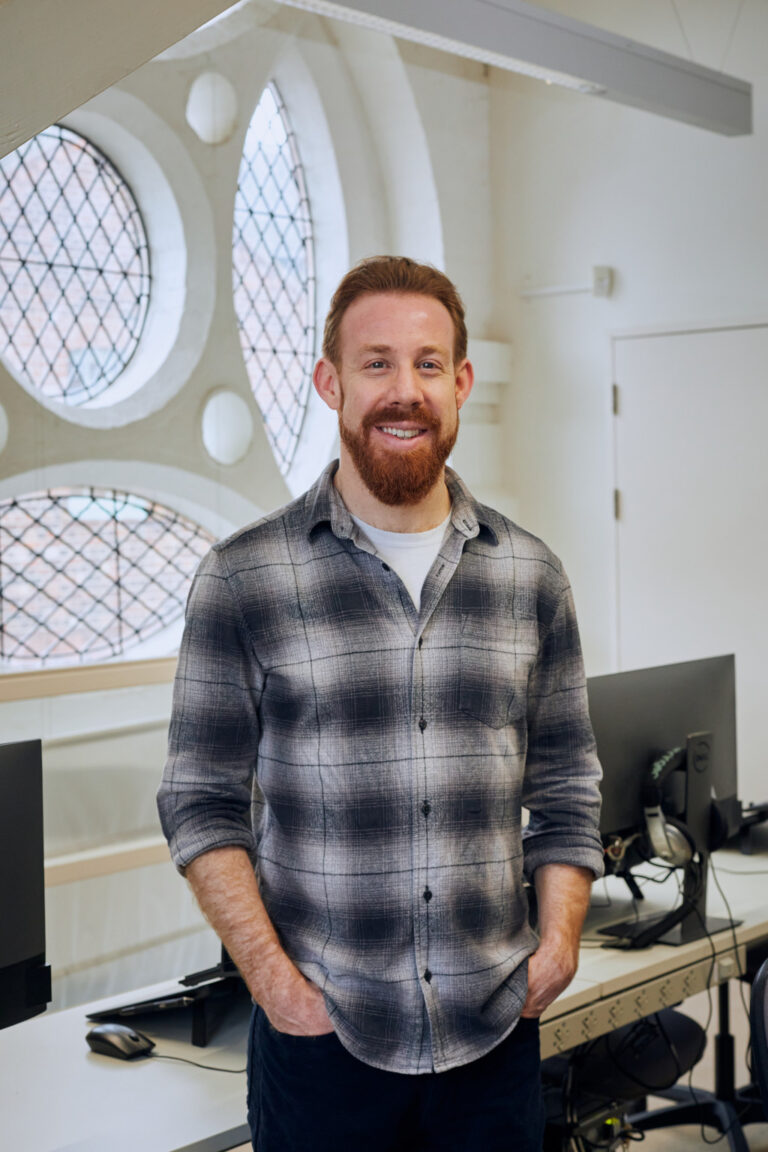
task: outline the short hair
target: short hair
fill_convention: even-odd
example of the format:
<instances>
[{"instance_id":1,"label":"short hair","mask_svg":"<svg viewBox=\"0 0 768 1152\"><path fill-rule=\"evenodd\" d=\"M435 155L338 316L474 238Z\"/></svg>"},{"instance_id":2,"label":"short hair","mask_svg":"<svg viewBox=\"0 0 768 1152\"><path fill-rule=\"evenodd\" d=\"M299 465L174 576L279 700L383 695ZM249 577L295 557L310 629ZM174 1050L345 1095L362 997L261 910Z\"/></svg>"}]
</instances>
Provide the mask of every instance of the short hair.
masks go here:
<instances>
[{"instance_id":1,"label":"short hair","mask_svg":"<svg viewBox=\"0 0 768 1152\"><path fill-rule=\"evenodd\" d=\"M442 272L430 265L420 263L408 257L382 255L365 258L357 263L343 278L333 296L325 323L322 350L324 356L338 369L341 362L340 329L343 316L354 301L363 295L383 293L416 294L432 297L445 306L452 320L454 329L453 357L456 364L464 360L467 354L467 335L464 304L455 286Z\"/></svg>"}]
</instances>

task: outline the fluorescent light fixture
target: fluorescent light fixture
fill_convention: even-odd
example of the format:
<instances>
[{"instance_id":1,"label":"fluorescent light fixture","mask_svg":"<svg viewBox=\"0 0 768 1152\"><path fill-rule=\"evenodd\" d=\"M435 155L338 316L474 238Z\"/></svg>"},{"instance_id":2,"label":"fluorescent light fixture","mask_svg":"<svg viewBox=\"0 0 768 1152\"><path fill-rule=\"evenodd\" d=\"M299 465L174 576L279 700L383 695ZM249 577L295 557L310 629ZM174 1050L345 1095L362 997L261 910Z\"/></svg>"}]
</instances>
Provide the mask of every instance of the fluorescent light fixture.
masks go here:
<instances>
[{"instance_id":1,"label":"fluorescent light fixture","mask_svg":"<svg viewBox=\"0 0 768 1152\"><path fill-rule=\"evenodd\" d=\"M520 0L281 0L289 5L353 23L591 95L596 95L726 135L742 135L752 132L752 89L749 83Z\"/></svg>"}]
</instances>

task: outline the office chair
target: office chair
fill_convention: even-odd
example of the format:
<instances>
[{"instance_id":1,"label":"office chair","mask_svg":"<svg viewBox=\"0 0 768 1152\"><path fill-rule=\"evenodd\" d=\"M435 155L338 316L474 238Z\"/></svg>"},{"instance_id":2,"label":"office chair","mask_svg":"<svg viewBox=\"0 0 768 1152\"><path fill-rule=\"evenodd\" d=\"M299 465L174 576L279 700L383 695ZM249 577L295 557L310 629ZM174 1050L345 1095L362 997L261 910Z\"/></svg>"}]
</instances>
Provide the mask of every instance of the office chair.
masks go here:
<instances>
[{"instance_id":1,"label":"office chair","mask_svg":"<svg viewBox=\"0 0 768 1152\"><path fill-rule=\"evenodd\" d=\"M685 1076L702 1056L707 1039L699 1024L675 1009L665 1009L633 1024L624 1026L563 1056L546 1059L542 1065L546 1115L545 1152L587 1152L596 1146L616 1148L627 1131L643 1132L689 1124L711 1126L724 1137L731 1152L750 1152L742 1128L768 1118L768 959L762 965L753 984L751 1015L754 1078L759 1084L762 1103L754 1084L738 1090L734 1085L733 1039L729 1031L727 983L718 987L720 1033L715 1037L715 1092L687 1086ZM646 1096L660 1097L670 1103L647 1109Z\"/></svg>"},{"instance_id":2,"label":"office chair","mask_svg":"<svg viewBox=\"0 0 768 1152\"><path fill-rule=\"evenodd\" d=\"M750 1001L750 1026L754 1080L759 1090L765 1116L768 1120L768 958L760 966L752 985Z\"/></svg>"},{"instance_id":3,"label":"office chair","mask_svg":"<svg viewBox=\"0 0 768 1152\"><path fill-rule=\"evenodd\" d=\"M706 1035L698 1022L673 1009L667 1008L580 1046L566 1054L545 1059L541 1065L546 1119L544 1152L586 1152L594 1147L612 1148L618 1145L627 1129L627 1114L644 1107L647 1094L657 1095L669 1089L699 1061L706 1045Z\"/></svg>"}]
</instances>

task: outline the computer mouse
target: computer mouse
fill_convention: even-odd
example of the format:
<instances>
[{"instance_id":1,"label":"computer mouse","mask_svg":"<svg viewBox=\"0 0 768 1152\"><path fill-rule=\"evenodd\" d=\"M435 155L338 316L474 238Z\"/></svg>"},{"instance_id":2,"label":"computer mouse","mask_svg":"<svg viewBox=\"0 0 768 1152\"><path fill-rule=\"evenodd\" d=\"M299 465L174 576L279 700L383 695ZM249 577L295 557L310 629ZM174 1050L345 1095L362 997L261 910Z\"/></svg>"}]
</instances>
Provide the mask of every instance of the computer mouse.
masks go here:
<instances>
[{"instance_id":1,"label":"computer mouse","mask_svg":"<svg viewBox=\"0 0 768 1152\"><path fill-rule=\"evenodd\" d=\"M155 1046L154 1042L146 1036L127 1025L115 1022L98 1024L89 1031L86 1036L87 1043L94 1052L119 1059L130 1060L150 1053Z\"/></svg>"}]
</instances>

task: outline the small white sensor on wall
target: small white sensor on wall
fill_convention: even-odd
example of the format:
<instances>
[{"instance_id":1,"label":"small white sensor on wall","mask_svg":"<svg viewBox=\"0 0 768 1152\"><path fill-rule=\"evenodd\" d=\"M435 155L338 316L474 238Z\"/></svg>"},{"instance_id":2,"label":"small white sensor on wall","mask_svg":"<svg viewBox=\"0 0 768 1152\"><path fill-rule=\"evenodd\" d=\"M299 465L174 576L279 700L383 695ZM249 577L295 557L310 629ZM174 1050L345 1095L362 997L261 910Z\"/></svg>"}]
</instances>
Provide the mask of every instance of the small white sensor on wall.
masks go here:
<instances>
[{"instance_id":1,"label":"small white sensor on wall","mask_svg":"<svg viewBox=\"0 0 768 1152\"><path fill-rule=\"evenodd\" d=\"M200 139L206 144L217 145L225 143L232 135L237 124L238 112L238 101L234 87L227 78L217 72L204 72L197 77L190 88L186 109L187 122Z\"/></svg>"},{"instance_id":2,"label":"small white sensor on wall","mask_svg":"<svg viewBox=\"0 0 768 1152\"><path fill-rule=\"evenodd\" d=\"M253 418L248 404L242 396L230 390L222 389L211 394L205 404L202 416L202 437L205 448L210 457L219 464L228 465L235 464L247 454L253 439Z\"/></svg>"}]
</instances>

